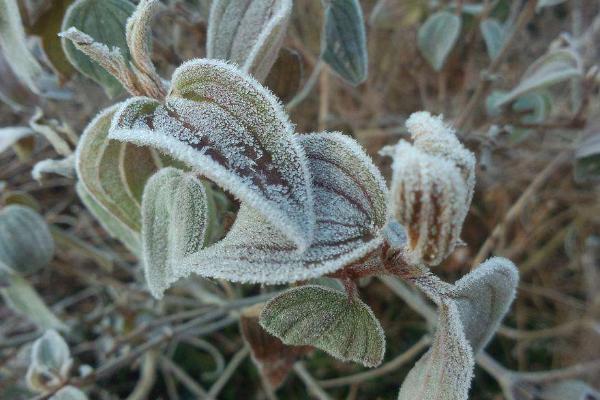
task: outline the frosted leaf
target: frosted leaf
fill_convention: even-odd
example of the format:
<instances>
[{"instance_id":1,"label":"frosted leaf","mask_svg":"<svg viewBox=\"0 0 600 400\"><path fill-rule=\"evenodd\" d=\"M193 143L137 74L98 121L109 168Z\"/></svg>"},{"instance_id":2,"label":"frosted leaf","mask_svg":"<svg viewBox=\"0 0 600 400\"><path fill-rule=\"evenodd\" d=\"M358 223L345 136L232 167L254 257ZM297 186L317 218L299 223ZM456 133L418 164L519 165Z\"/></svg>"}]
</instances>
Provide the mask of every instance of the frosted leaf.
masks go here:
<instances>
[{"instance_id":1,"label":"frosted leaf","mask_svg":"<svg viewBox=\"0 0 600 400\"><path fill-rule=\"evenodd\" d=\"M152 294L157 298L161 297L163 292L169 285L176 264L184 257L202 248L205 243L207 234L208 218L213 214L203 184L192 175L186 174L182 171L174 168L164 168L150 178L145 186L142 202L142 237L144 269L147 283Z\"/></svg>"},{"instance_id":2,"label":"frosted leaf","mask_svg":"<svg viewBox=\"0 0 600 400\"><path fill-rule=\"evenodd\" d=\"M457 305L465 334L475 354L485 347L495 332L514 299L518 282L518 271L512 262L504 258L496 257L489 259L457 282L449 295Z\"/></svg>"},{"instance_id":3,"label":"frosted leaf","mask_svg":"<svg viewBox=\"0 0 600 400\"><path fill-rule=\"evenodd\" d=\"M71 386L66 386L61 389L52 396L49 400L88 400L88 397L79 389L75 387Z\"/></svg>"},{"instance_id":4,"label":"frosted leaf","mask_svg":"<svg viewBox=\"0 0 600 400\"><path fill-rule=\"evenodd\" d=\"M20 140L28 137L34 135L35 132L29 127L7 127L5 128L0 128L0 154L15 144Z\"/></svg>"},{"instance_id":5,"label":"frosted leaf","mask_svg":"<svg viewBox=\"0 0 600 400\"><path fill-rule=\"evenodd\" d=\"M92 121L84 131L80 139L76 150L75 163L77 175L86 195L92 198L95 205L88 207L93 214L103 213L112 215L111 219L117 219L129 232L125 237L135 236L141 227L140 221L141 215L140 206L141 192L146 181L157 169L162 163L151 149L138 147L134 145L108 139L108 132L113 115L120 105L118 104L104 110ZM104 225L105 215L101 216L95 215ZM111 221L109 225L116 226ZM115 234L114 228L110 233Z\"/></svg>"},{"instance_id":6,"label":"frosted leaf","mask_svg":"<svg viewBox=\"0 0 600 400\"><path fill-rule=\"evenodd\" d=\"M395 147L392 167L393 173L390 194L390 215L405 227L408 235L407 256L413 264L438 265L451 253L459 242L463 222L468 210L467 195L467 187L459 170L452 162L440 157L427 154L415 146L401 140Z\"/></svg>"},{"instance_id":7,"label":"frosted leaf","mask_svg":"<svg viewBox=\"0 0 600 400\"><path fill-rule=\"evenodd\" d=\"M398 400L467 400L474 366L474 360L472 351L464 334L457 305L454 301L447 299L442 299L439 305L438 327L430 350L418 360L407 376L400 389Z\"/></svg>"},{"instance_id":8,"label":"frosted leaf","mask_svg":"<svg viewBox=\"0 0 600 400\"><path fill-rule=\"evenodd\" d=\"M289 345L311 345L343 361L354 361L369 367L375 367L382 362L385 351L385 336L380 324L370 308L357 297L350 301L345 293L319 286L307 285L290 289L267 302L260 316L260 324L270 333L276 336Z\"/></svg>"},{"instance_id":9,"label":"frosted leaf","mask_svg":"<svg viewBox=\"0 0 600 400\"><path fill-rule=\"evenodd\" d=\"M0 288L0 293L8 306L15 312L24 316L40 328L47 329L57 329L65 331L68 329L52 312L46 305L42 299L32 286L23 278L15 274L10 274L8 277L9 286L5 288Z\"/></svg>"},{"instance_id":10,"label":"frosted leaf","mask_svg":"<svg viewBox=\"0 0 600 400\"><path fill-rule=\"evenodd\" d=\"M35 341L32 348L32 356L31 365L45 370L60 377L67 378L68 371L72 364L69 347L62 337L55 330L51 329L46 331L44 335Z\"/></svg>"},{"instance_id":11,"label":"frosted leaf","mask_svg":"<svg viewBox=\"0 0 600 400\"><path fill-rule=\"evenodd\" d=\"M211 9L208 26L207 39L207 58L218 59L232 62L240 66L240 68L262 82L267 76L276 59L285 35L292 10L292 0L214 0Z\"/></svg>"},{"instance_id":12,"label":"frosted leaf","mask_svg":"<svg viewBox=\"0 0 600 400\"><path fill-rule=\"evenodd\" d=\"M60 175L67 178L75 178L75 155L72 154L64 158L56 160L50 159L43 160L35 164L32 170L32 177L39 182L42 180L44 175L51 174Z\"/></svg>"},{"instance_id":13,"label":"frosted leaf","mask_svg":"<svg viewBox=\"0 0 600 400\"><path fill-rule=\"evenodd\" d=\"M282 385L296 361L303 356L312 352L313 348L309 346L289 346L284 344L281 340L267 332L259 323L259 314L263 307L263 303L245 310L240 317L240 329L244 340L251 349L252 359L271 387L275 390Z\"/></svg>"},{"instance_id":14,"label":"frosted leaf","mask_svg":"<svg viewBox=\"0 0 600 400\"><path fill-rule=\"evenodd\" d=\"M525 72L517 86L507 93L495 99L492 108L497 108L511 102L524 95L543 88L578 77L583 76L583 64L580 55L574 51L569 49L559 49L550 52L537 59Z\"/></svg>"},{"instance_id":15,"label":"frosted leaf","mask_svg":"<svg viewBox=\"0 0 600 400\"><path fill-rule=\"evenodd\" d=\"M287 239L261 214L246 204L242 204L235 223L225 238L216 244L186 258L178 266L177 277L185 277L192 273L207 277L220 278L238 282L256 282L273 284L305 280L333 272L367 256L382 244L381 230L386 218L386 188L382 176L356 141L338 133L322 133L298 136L294 139L305 148L313 181L317 220L315 240L307 250L301 253L296 250L294 243Z\"/></svg>"},{"instance_id":16,"label":"frosted leaf","mask_svg":"<svg viewBox=\"0 0 600 400\"><path fill-rule=\"evenodd\" d=\"M54 241L45 220L31 208L19 205L10 205L0 210L0 261L16 273L23 275L34 272L48 265L54 256Z\"/></svg>"},{"instance_id":17,"label":"frosted leaf","mask_svg":"<svg viewBox=\"0 0 600 400\"><path fill-rule=\"evenodd\" d=\"M451 13L446 11L439 11L429 17L419 29L418 34L418 45L419 49L425 58L436 71L440 71L450 53L455 45L460 33L462 24L460 16Z\"/></svg>"},{"instance_id":18,"label":"frosted leaf","mask_svg":"<svg viewBox=\"0 0 600 400\"><path fill-rule=\"evenodd\" d=\"M324 15L325 20L324 25L321 58L331 66L332 70L349 83L355 87L367 79L368 69L368 58L364 18L359 0L330 0L325 3L326 7Z\"/></svg>"},{"instance_id":19,"label":"frosted leaf","mask_svg":"<svg viewBox=\"0 0 600 400\"><path fill-rule=\"evenodd\" d=\"M407 119L406 124L413 140L414 146L431 155L443 157L455 164L459 169L467 187L467 202L469 206L472 199L475 183L475 168L476 160L474 154L462 145L456 136L454 129L450 126L444 123L442 116L433 116L428 112L422 111L414 113Z\"/></svg>"},{"instance_id":20,"label":"frosted leaf","mask_svg":"<svg viewBox=\"0 0 600 400\"><path fill-rule=\"evenodd\" d=\"M90 194L82 183L78 182L76 189L78 195L85 206L94 216L103 228L113 237L119 240L136 256L141 257L141 242L140 233L131 229L112 214L104 207Z\"/></svg>"},{"instance_id":21,"label":"frosted leaf","mask_svg":"<svg viewBox=\"0 0 600 400\"><path fill-rule=\"evenodd\" d=\"M243 202L257 210L271 223L302 250L306 249L313 240L315 220L310 177L302 147L293 140L293 129L281 105L270 93L251 77L223 62L203 59L187 62L175 71L170 92L164 105L147 98L134 98L124 103L114 117L109 136L111 138L154 147L193 167Z\"/></svg>"},{"instance_id":22,"label":"frosted leaf","mask_svg":"<svg viewBox=\"0 0 600 400\"><path fill-rule=\"evenodd\" d=\"M16 0L0 0L0 49L4 54L6 59L15 75L34 93L39 94L43 91L43 80L48 80L50 77L45 74L41 66L30 51L27 45L25 33L21 17L19 11L19 7Z\"/></svg>"}]
</instances>

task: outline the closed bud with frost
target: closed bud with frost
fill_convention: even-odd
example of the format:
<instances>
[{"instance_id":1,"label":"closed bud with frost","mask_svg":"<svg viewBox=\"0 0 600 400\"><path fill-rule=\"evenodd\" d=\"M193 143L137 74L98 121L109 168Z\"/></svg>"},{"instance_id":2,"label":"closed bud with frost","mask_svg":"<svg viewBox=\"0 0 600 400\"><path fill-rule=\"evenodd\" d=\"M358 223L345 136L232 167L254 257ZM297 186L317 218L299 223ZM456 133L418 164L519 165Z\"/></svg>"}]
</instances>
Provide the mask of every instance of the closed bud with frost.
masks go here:
<instances>
[{"instance_id":1,"label":"closed bud with frost","mask_svg":"<svg viewBox=\"0 0 600 400\"><path fill-rule=\"evenodd\" d=\"M451 128L445 126L441 118L432 116L426 112L420 112L412 115L407 121L407 127L412 136L413 144L402 140L392 149L388 148L382 153L393 157L393 173L389 203L391 216L406 227L408 238L406 254L410 262L417 264L438 265L451 253L460 241L461 228L469 208L473 192L475 159L472 153L461 145Z\"/></svg>"}]
</instances>

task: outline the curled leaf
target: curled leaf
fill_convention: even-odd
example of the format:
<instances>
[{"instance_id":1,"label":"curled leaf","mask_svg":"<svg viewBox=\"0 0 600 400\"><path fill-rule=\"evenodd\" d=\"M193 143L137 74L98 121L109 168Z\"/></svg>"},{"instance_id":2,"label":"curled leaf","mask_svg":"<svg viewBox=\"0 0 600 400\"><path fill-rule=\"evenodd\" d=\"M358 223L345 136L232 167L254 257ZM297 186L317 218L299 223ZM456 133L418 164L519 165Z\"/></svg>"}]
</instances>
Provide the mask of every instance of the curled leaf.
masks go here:
<instances>
[{"instance_id":1,"label":"curled leaf","mask_svg":"<svg viewBox=\"0 0 600 400\"><path fill-rule=\"evenodd\" d=\"M38 270L49 264L54 254L54 242L45 220L31 208L19 205L10 205L0 211L0 261L5 264L16 273L24 275Z\"/></svg>"},{"instance_id":2,"label":"curled leaf","mask_svg":"<svg viewBox=\"0 0 600 400\"><path fill-rule=\"evenodd\" d=\"M446 11L440 11L430 16L420 28L418 32L418 45L419 49L425 58L436 71L440 71L450 53L455 45L461 30L461 17Z\"/></svg>"},{"instance_id":3,"label":"curled leaf","mask_svg":"<svg viewBox=\"0 0 600 400\"><path fill-rule=\"evenodd\" d=\"M128 0L77 0L68 8L63 21L62 30L66 31L70 28L74 27L93 38L97 42L102 43L108 52L117 52L126 60L130 60L125 33L127 20L134 11L136 7ZM63 37L62 45L67 58L77 70L102 86L110 97L118 95L122 90L122 84L109 73L105 69L75 47L72 42Z\"/></svg>"},{"instance_id":4,"label":"curled leaf","mask_svg":"<svg viewBox=\"0 0 600 400\"><path fill-rule=\"evenodd\" d=\"M32 170L32 176L36 181L41 181L44 175L51 174L55 174L60 175L67 178L75 178L75 168L74 164L76 155L72 154L64 158L56 160L49 159L43 160L35 164L34 168Z\"/></svg>"},{"instance_id":5,"label":"curled leaf","mask_svg":"<svg viewBox=\"0 0 600 400\"><path fill-rule=\"evenodd\" d=\"M267 76L276 59L284 38L292 9L292 0L214 0L211 8L208 26L207 41L207 57L232 62L239 65L241 69L255 77L259 81L263 81Z\"/></svg>"},{"instance_id":6,"label":"curled leaf","mask_svg":"<svg viewBox=\"0 0 600 400\"><path fill-rule=\"evenodd\" d=\"M350 301L345 293L319 286L307 285L287 290L267 303L260 316L260 324L270 333L276 336L289 345L312 345L343 361L354 361L369 367L380 365L385 352L385 337L379 322L369 307L358 298Z\"/></svg>"},{"instance_id":7,"label":"curled leaf","mask_svg":"<svg viewBox=\"0 0 600 400\"><path fill-rule=\"evenodd\" d=\"M365 81L368 73L368 58L363 13L358 0L331 0L326 3L325 17L321 58L330 65L335 72L350 84L356 86Z\"/></svg>"},{"instance_id":8,"label":"curled leaf","mask_svg":"<svg viewBox=\"0 0 600 400\"><path fill-rule=\"evenodd\" d=\"M384 180L370 159L355 141L339 133L322 133L298 136L296 140L304 148L313 180L317 223L314 242L308 249L301 253L296 250L294 243L282 236L281 232L258 212L246 204L242 204L235 223L225 238L216 244L186 258L180 263L177 274L180 278L195 273L204 276L242 282L281 283L308 279L324 275L361 260L378 248L382 244L381 230L386 220L386 189Z\"/></svg>"},{"instance_id":9,"label":"curled leaf","mask_svg":"<svg viewBox=\"0 0 600 400\"><path fill-rule=\"evenodd\" d=\"M214 214L214 205L209 201L203 184L192 175L186 174L182 171L174 168L164 168L151 177L148 181L144 190L142 205L142 236L144 269L147 283L152 294L156 297L160 297L162 293L169 285L176 264L184 257L202 248L207 240L209 221L210 216Z\"/></svg>"},{"instance_id":10,"label":"curled leaf","mask_svg":"<svg viewBox=\"0 0 600 400\"><path fill-rule=\"evenodd\" d=\"M69 347L62 337L54 330L50 329L41 337L34 342L32 349L32 356L31 364L36 368L42 369L61 377L67 377L68 371L72 363Z\"/></svg>"},{"instance_id":11,"label":"curled leaf","mask_svg":"<svg viewBox=\"0 0 600 400\"><path fill-rule=\"evenodd\" d=\"M300 145L293 141L293 129L279 102L254 79L229 65L219 61L202 59L188 62L177 69L173 76L171 89L164 105L151 99L138 97L124 103L114 116L109 138L154 147L191 166L248 205L257 210L301 250L306 249L313 240L315 221L310 177L305 156Z\"/></svg>"},{"instance_id":12,"label":"curled leaf","mask_svg":"<svg viewBox=\"0 0 600 400\"><path fill-rule=\"evenodd\" d=\"M0 153L4 152L9 148L14 145L21 140L29 137L35 134L35 133L31 128L27 127L8 127L4 128L0 128Z\"/></svg>"}]
</instances>

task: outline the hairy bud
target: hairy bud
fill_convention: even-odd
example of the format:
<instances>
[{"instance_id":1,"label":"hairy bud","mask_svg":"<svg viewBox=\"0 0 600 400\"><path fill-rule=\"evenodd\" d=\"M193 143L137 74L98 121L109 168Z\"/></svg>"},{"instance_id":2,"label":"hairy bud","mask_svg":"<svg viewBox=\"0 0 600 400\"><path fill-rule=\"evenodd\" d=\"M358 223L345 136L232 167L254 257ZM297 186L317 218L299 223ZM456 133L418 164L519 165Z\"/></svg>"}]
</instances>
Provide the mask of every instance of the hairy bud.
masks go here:
<instances>
[{"instance_id":1,"label":"hairy bud","mask_svg":"<svg viewBox=\"0 0 600 400\"><path fill-rule=\"evenodd\" d=\"M387 149L382 153L393 157L393 176L389 202L391 216L406 227L408 238L406 253L410 262L418 264L438 265L451 253L460 241L461 229L471 201L475 179L474 174L475 159L472 153L461 145L452 129L444 125L441 118L432 116L426 112L420 112L412 115L407 121L407 127L412 136L413 144L402 140L392 149Z\"/></svg>"}]
</instances>

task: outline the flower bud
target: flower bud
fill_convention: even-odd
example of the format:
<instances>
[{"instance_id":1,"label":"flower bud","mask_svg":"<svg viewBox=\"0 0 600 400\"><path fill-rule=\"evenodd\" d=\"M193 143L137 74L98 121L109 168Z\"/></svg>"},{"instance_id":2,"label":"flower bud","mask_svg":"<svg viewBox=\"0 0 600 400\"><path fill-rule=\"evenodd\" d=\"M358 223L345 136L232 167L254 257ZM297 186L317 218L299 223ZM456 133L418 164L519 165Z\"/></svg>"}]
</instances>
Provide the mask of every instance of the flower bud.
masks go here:
<instances>
[{"instance_id":1,"label":"flower bud","mask_svg":"<svg viewBox=\"0 0 600 400\"><path fill-rule=\"evenodd\" d=\"M392 149L385 149L382 153L393 157L393 172L389 203L390 215L406 228L408 238L406 253L409 262L416 264L438 265L451 253L460 241L460 233L472 198L475 176L475 159L472 153L461 145L456 137L453 130L445 125L440 117L434 117L426 112L420 112L412 115L407 121L407 127L413 139L413 145L402 140Z\"/></svg>"}]
</instances>

